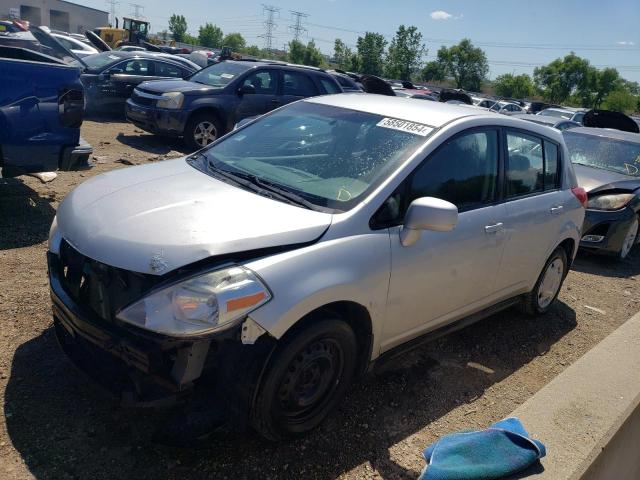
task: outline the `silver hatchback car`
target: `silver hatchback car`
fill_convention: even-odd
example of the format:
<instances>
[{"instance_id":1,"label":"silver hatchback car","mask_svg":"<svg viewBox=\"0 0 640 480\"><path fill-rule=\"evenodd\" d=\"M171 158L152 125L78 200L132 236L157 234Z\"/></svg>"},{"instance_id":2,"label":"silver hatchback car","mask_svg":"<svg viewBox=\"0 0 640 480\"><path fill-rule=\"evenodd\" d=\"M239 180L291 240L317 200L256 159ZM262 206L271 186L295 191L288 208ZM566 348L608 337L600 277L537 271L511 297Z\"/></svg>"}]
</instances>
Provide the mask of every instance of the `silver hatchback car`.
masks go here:
<instances>
[{"instance_id":1,"label":"silver hatchback car","mask_svg":"<svg viewBox=\"0 0 640 480\"><path fill-rule=\"evenodd\" d=\"M317 426L338 403L351 382L384 357L518 303L532 315L550 310L579 245L586 195L577 185L561 133L552 129L494 113L432 102L364 94L344 94L308 99L283 107L238 129L189 157L102 174L85 182L64 198L51 229L48 258L55 329L63 349L81 369L131 402L150 406L191 398L189 405L205 405L210 415L198 421L198 428L251 425L267 438L276 439L304 433Z\"/></svg>"}]
</instances>

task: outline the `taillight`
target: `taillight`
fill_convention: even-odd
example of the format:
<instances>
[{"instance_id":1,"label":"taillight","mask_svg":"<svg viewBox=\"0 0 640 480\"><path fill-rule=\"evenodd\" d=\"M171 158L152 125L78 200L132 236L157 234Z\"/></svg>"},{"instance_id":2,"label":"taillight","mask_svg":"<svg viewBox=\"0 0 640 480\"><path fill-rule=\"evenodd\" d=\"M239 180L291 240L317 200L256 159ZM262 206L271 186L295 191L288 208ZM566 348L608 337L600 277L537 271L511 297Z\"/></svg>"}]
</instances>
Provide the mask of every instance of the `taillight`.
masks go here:
<instances>
[{"instance_id":1,"label":"taillight","mask_svg":"<svg viewBox=\"0 0 640 480\"><path fill-rule=\"evenodd\" d=\"M82 123L84 111L84 94L82 90L71 89L63 91L59 96L58 103L58 111L61 124L66 127L79 128Z\"/></svg>"},{"instance_id":2,"label":"taillight","mask_svg":"<svg viewBox=\"0 0 640 480\"><path fill-rule=\"evenodd\" d=\"M587 193L584 188L580 187L573 187L571 190L572 192L576 197L584 208L586 208L587 207L588 199Z\"/></svg>"}]
</instances>

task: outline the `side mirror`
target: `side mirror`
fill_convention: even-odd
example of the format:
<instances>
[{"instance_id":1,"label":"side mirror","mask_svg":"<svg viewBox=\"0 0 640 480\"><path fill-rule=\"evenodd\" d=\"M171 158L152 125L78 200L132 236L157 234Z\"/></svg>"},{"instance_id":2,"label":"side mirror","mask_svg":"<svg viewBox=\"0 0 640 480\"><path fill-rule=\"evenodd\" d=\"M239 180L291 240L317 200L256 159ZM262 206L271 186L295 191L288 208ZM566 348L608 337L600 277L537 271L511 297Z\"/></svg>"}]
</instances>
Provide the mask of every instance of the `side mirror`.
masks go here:
<instances>
[{"instance_id":1,"label":"side mirror","mask_svg":"<svg viewBox=\"0 0 640 480\"><path fill-rule=\"evenodd\" d=\"M247 94L255 94L256 90L255 86L248 84L243 84L238 90L238 94L241 96Z\"/></svg>"},{"instance_id":2,"label":"side mirror","mask_svg":"<svg viewBox=\"0 0 640 480\"><path fill-rule=\"evenodd\" d=\"M400 233L400 241L403 246L409 246L415 243L419 238L422 230L428 230L442 232L447 232L453 230L457 222L458 216L458 210L455 205L447 201L441 199L430 197L423 197L415 200L411 203L406 213L403 227Z\"/></svg>"}]
</instances>

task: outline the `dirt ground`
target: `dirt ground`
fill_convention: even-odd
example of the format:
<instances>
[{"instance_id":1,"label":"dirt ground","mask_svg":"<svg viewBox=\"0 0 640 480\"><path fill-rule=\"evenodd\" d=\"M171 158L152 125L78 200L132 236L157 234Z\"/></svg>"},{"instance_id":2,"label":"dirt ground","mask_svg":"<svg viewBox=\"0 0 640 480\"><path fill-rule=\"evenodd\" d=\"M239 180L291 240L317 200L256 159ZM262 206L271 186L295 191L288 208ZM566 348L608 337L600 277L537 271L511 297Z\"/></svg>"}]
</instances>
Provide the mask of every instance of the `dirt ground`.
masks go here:
<instances>
[{"instance_id":1,"label":"dirt ground","mask_svg":"<svg viewBox=\"0 0 640 480\"><path fill-rule=\"evenodd\" d=\"M109 119L85 122L82 135L93 145L95 168L82 172L61 172L54 181L45 185L35 178L0 179L0 415L0 479L144 479L345 478L416 478L424 464L420 452L441 435L457 430L484 427L508 414L640 309L640 248L636 248L624 265L581 253L562 290L559 304L545 317L531 319L512 309L491 317L464 330L427 345L387 366L385 370L354 386L339 411L308 438L289 443L271 444L252 434L216 440L194 448L170 448L152 443L151 435L163 412L123 409L91 385L70 365L58 348L52 330L45 257L49 227L59 203L70 190L90 176L113 169L180 156L183 144L150 136L118 120Z\"/></svg>"}]
</instances>

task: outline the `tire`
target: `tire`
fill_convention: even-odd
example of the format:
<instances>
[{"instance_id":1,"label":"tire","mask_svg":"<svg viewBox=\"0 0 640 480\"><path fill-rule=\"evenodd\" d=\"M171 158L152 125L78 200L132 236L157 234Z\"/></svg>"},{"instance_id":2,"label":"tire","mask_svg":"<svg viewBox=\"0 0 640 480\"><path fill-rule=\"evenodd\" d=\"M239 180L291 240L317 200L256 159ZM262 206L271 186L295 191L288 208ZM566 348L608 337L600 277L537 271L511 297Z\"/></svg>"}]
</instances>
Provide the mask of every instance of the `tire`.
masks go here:
<instances>
[{"instance_id":1,"label":"tire","mask_svg":"<svg viewBox=\"0 0 640 480\"><path fill-rule=\"evenodd\" d=\"M625 260L635 244L638 242L638 238L639 222L637 215L630 225L628 229L620 249L616 255L617 259L621 261Z\"/></svg>"},{"instance_id":2,"label":"tire","mask_svg":"<svg viewBox=\"0 0 640 480\"><path fill-rule=\"evenodd\" d=\"M344 396L353 378L357 359L357 344L354 332L348 324L336 318L329 318L317 322L286 340L275 353L259 387L257 396L252 411L252 426L265 438L275 441L300 436L317 427L338 404Z\"/></svg>"},{"instance_id":3,"label":"tire","mask_svg":"<svg viewBox=\"0 0 640 480\"><path fill-rule=\"evenodd\" d=\"M213 113L204 112L194 115L187 123L184 133L184 140L187 146L194 151L202 148L213 142L223 134L222 128L220 122Z\"/></svg>"},{"instance_id":4,"label":"tire","mask_svg":"<svg viewBox=\"0 0 640 480\"><path fill-rule=\"evenodd\" d=\"M563 247L558 247L551 255L547 261L532 291L525 295L522 302L522 308L525 313L532 316L537 316L547 313L552 307L561 289L564 280L568 272L568 261L566 252ZM546 276L548 272L551 277Z\"/></svg>"}]
</instances>

